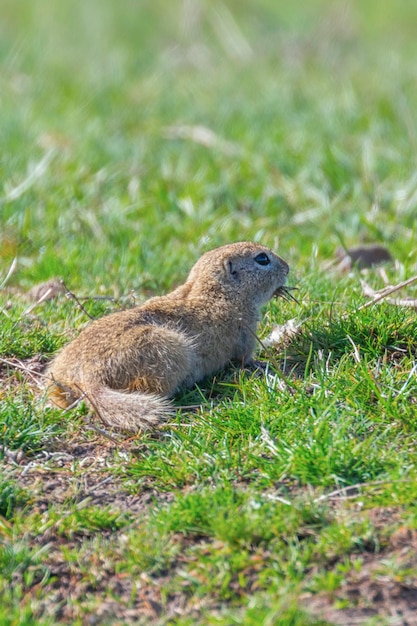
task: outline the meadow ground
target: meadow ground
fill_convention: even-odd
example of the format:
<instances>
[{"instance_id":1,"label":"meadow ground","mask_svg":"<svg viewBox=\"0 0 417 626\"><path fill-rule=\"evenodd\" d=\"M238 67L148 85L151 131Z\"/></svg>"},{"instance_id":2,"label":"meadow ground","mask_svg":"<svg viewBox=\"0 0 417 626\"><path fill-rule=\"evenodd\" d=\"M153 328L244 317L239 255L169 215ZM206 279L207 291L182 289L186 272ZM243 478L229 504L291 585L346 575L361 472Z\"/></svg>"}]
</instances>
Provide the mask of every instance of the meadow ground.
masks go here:
<instances>
[{"instance_id":1,"label":"meadow ground","mask_svg":"<svg viewBox=\"0 0 417 626\"><path fill-rule=\"evenodd\" d=\"M0 623L6 625L98 624L219 625L417 624L416 313L416 286L411 284L394 295L402 304L387 299L368 307L363 281L374 291L417 275L416 222L417 4L405 0L277 3L272 0L204 0L119 2L109 0L3 1L0 28L0 460ZM290 285L296 286L299 303L276 301L267 306L259 334L263 338L290 318L302 329L290 342L258 351L266 366L258 373L230 369L175 399L178 405L197 405L199 409L182 410L156 433L127 438L118 432L106 437L81 405L66 413L47 406L42 390L42 368L89 320L163 292L180 283L195 260L207 249L243 238L260 241L278 251L291 265ZM393 260L381 269L341 271L335 260L336 250L377 242L388 248ZM57 291L56 298L39 303L39 285L52 278L61 279L78 300Z\"/></svg>"}]
</instances>

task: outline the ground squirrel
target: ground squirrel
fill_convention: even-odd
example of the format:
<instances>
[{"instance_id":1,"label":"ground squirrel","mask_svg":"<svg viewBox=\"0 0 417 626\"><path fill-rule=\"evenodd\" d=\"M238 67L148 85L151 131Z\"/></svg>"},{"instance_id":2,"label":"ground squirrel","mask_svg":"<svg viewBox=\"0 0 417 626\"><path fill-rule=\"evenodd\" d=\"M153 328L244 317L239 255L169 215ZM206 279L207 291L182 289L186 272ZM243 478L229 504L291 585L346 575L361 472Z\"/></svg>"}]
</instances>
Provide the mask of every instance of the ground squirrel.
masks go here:
<instances>
[{"instance_id":1,"label":"ground squirrel","mask_svg":"<svg viewBox=\"0 0 417 626\"><path fill-rule=\"evenodd\" d=\"M285 293L284 285L289 269L287 263L264 246L248 242L238 242L212 250L204 254L192 268L186 282L167 295L152 298L140 306L106 316L93 322L55 357L47 372L50 379L49 395L53 402L65 408L81 398L110 426L132 431L148 428L163 420L172 409L169 400L179 389L189 387L233 361L243 365L250 361L255 345L255 334L261 306L274 296Z\"/></svg>"}]
</instances>

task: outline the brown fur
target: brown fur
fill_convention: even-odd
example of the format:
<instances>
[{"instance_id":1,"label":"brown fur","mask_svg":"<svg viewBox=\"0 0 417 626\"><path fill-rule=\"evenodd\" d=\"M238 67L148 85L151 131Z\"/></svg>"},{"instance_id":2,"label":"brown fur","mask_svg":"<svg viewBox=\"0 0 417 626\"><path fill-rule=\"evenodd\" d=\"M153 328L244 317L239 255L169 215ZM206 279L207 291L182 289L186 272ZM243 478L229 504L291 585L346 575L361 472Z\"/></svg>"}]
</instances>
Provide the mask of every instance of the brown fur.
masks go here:
<instances>
[{"instance_id":1,"label":"brown fur","mask_svg":"<svg viewBox=\"0 0 417 626\"><path fill-rule=\"evenodd\" d=\"M185 388L223 368L232 360L244 365L251 359L255 342L254 335L262 306L284 285L289 269L286 263L264 246L247 242L240 242L215 249L203 255L192 269L185 283L167 295L152 298L139 307L112 314L95 321L57 355L48 370L51 383L48 392L54 403L65 408L81 397L108 425L133 431L150 427L167 417L171 406L168 400L181 388ZM261 253L266 254L270 263L264 266L254 259Z\"/></svg>"}]
</instances>

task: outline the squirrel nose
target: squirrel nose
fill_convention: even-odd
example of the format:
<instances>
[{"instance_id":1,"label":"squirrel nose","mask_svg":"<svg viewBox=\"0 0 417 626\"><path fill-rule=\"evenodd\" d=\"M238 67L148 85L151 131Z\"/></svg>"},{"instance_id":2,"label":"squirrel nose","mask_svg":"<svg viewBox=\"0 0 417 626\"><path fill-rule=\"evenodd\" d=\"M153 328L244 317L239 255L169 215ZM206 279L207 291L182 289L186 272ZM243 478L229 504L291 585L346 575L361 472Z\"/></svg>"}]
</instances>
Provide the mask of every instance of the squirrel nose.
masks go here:
<instances>
[{"instance_id":1,"label":"squirrel nose","mask_svg":"<svg viewBox=\"0 0 417 626\"><path fill-rule=\"evenodd\" d=\"M282 264L283 268L282 268L286 275L288 275L289 271L290 271L290 267L289 266L283 259L279 257L279 259Z\"/></svg>"}]
</instances>

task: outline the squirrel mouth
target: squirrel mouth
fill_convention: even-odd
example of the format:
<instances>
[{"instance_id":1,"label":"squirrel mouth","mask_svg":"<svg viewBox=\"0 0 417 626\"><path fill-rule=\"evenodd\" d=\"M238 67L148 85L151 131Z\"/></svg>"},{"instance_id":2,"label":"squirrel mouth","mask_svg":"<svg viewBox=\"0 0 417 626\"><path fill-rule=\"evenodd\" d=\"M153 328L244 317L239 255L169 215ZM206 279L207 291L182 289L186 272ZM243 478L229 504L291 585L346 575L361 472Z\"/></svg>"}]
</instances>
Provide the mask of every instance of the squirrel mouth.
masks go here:
<instances>
[{"instance_id":1,"label":"squirrel mouth","mask_svg":"<svg viewBox=\"0 0 417 626\"><path fill-rule=\"evenodd\" d=\"M282 285L284 286L280 286L274 293L273 296L276 297L281 297L286 300L289 301L293 301L299 304L298 300L292 295L291 291L292 291L298 288L296 287L289 287Z\"/></svg>"}]
</instances>

